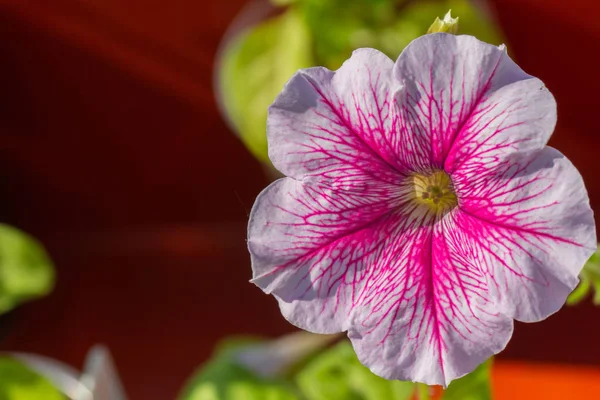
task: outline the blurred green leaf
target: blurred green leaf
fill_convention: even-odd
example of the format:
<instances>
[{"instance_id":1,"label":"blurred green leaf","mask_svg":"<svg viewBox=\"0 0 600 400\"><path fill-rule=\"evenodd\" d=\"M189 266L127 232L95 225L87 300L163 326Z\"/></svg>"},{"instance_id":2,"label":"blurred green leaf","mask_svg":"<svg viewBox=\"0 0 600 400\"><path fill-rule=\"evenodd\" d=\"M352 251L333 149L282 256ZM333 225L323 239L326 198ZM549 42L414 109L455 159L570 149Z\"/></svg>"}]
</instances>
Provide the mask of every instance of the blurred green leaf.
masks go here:
<instances>
[{"instance_id":1,"label":"blurred green leaf","mask_svg":"<svg viewBox=\"0 0 600 400\"><path fill-rule=\"evenodd\" d=\"M300 400L291 384L281 379L264 379L238 363L235 356L240 350L248 348L262 341L251 338L243 339L230 339L220 345L212 359L200 369L186 386L179 398L181 400Z\"/></svg>"},{"instance_id":2,"label":"blurred green leaf","mask_svg":"<svg viewBox=\"0 0 600 400\"><path fill-rule=\"evenodd\" d=\"M490 400L492 396L491 396L490 373L491 373L492 359L489 359L469 374L459 379L452 382L444 392L442 396L442 400Z\"/></svg>"},{"instance_id":3,"label":"blurred green leaf","mask_svg":"<svg viewBox=\"0 0 600 400\"><path fill-rule=\"evenodd\" d=\"M301 0L270 0L272 4L276 5L277 6L287 6L289 5L297 2Z\"/></svg>"},{"instance_id":4,"label":"blurred green leaf","mask_svg":"<svg viewBox=\"0 0 600 400\"><path fill-rule=\"evenodd\" d=\"M6 312L25 301L46 295L51 291L54 283L54 270L50 259L41 244L32 237L17 229L8 225L0 224L0 313Z\"/></svg>"},{"instance_id":5,"label":"blurred green leaf","mask_svg":"<svg viewBox=\"0 0 600 400\"><path fill-rule=\"evenodd\" d=\"M468 0L446 0L442 2L446 5L446 10L451 9L453 15L460 19L458 34L466 34L474 36L483 41L492 44L499 45L506 42L499 27L486 13L475 5L476 1Z\"/></svg>"},{"instance_id":6,"label":"blurred green leaf","mask_svg":"<svg viewBox=\"0 0 600 400\"><path fill-rule=\"evenodd\" d=\"M566 305L572 305L580 303L583 299L587 297L593 289L593 303L596 305L600 305L600 245L598 250L594 253L586 263L580 274L580 283L576 289L571 293L567 299Z\"/></svg>"},{"instance_id":7,"label":"blurred green leaf","mask_svg":"<svg viewBox=\"0 0 600 400\"><path fill-rule=\"evenodd\" d=\"M20 362L9 357L0 357L0 400L66 400L66 397L59 392L50 382L40 375L32 371Z\"/></svg>"},{"instance_id":8,"label":"blurred green leaf","mask_svg":"<svg viewBox=\"0 0 600 400\"><path fill-rule=\"evenodd\" d=\"M461 21L458 33L473 35L486 42L497 44L502 42L499 29L483 12L467 0L421 0L417 1L399 0L300 0L296 6L301 10L311 33L315 39L314 48L317 64L326 66L331 69L337 69L351 54L354 49L362 47L371 47L381 50L394 60L398 57L402 50L414 39L426 33L431 24L438 16L443 15L450 9Z\"/></svg>"},{"instance_id":9,"label":"blurred green leaf","mask_svg":"<svg viewBox=\"0 0 600 400\"><path fill-rule=\"evenodd\" d=\"M566 303L568 305L575 305L581 302L589 295L591 288L591 282L586 279L585 280L581 280L579 284L575 289L568 297Z\"/></svg>"},{"instance_id":10,"label":"blurred green leaf","mask_svg":"<svg viewBox=\"0 0 600 400\"><path fill-rule=\"evenodd\" d=\"M293 388L283 382L262 380L246 369L233 363L223 362L212 362L204 368L194 380L188 384L180 399L185 400L297 400L300 398L294 393Z\"/></svg>"},{"instance_id":11,"label":"blurred green leaf","mask_svg":"<svg viewBox=\"0 0 600 400\"><path fill-rule=\"evenodd\" d=\"M297 10L290 8L282 14L259 25L239 36L228 46L223 55L219 82L222 100L232 122L246 146L261 161L268 162L266 135L266 121L268 108L282 89L284 85L298 69L313 66L310 35Z\"/></svg>"},{"instance_id":12,"label":"blurred green leaf","mask_svg":"<svg viewBox=\"0 0 600 400\"><path fill-rule=\"evenodd\" d=\"M302 0L296 4L308 26L310 33L315 39L313 45L317 64L326 66L331 69L337 69L351 54L356 48L365 47L377 48L385 52L380 46L381 42L380 35L392 26L397 17L395 11L396 1L388 0ZM411 32L409 40L415 38L417 34ZM429 24L434 19L430 18ZM420 34L425 32L426 28Z\"/></svg>"},{"instance_id":13,"label":"blurred green leaf","mask_svg":"<svg viewBox=\"0 0 600 400\"><path fill-rule=\"evenodd\" d=\"M412 382L390 381L376 376L360 363L350 343L345 340L317 356L298 373L296 381L302 392L308 400L408 400L415 391L415 386Z\"/></svg>"},{"instance_id":14,"label":"blurred green leaf","mask_svg":"<svg viewBox=\"0 0 600 400\"><path fill-rule=\"evenodd\" d=\"M431 387L425 384L421 383L416 383L417 389L417 394L416 398L419 400L429 400L431 397Z\"/></svg>"}]
</instances>

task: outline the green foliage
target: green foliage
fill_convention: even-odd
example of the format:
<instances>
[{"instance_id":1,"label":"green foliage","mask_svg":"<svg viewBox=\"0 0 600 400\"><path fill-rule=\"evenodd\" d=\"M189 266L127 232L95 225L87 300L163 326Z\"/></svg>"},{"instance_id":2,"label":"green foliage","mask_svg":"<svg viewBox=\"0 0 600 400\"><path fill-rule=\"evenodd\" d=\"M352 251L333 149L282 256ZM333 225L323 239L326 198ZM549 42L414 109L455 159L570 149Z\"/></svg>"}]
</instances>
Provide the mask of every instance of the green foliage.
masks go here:
<instances>
[{"instance_id":1,"label":"green foliage","mask_svg":"<svg viewBox=\"0 0 600 400\"><path fill-rule=\"evenodd\" d=\"M196 379L189 383L180 399L184 400L299 400L292 388L288 387L285 383L276 381L268 381L260 378L244 368L233 363L221 361L222 362L214 362L209 365L200 373Z\"/></svg>"},{"instance_id":2,"label":"green foliage","mask_svg":"<svg viewBox=\"0 0 600 400\"><path fill-rule=\"evenodd\" d=\"M40 375L30 370L26 366L10 357L0 357L0 400L66 400L66 397L59 392L50 382Z\"/></svg>"},{"instance_id":3,"label":"green foliage","mask_svg":"<svg viewBox=\"0 0 600 400\"><path fill-rule=\"evenodd\" d=\"M371 47L379 49L388 54L398 53L411 40L424 33L429 25L424 26L424 29L398 29L400 14L396 10L397 2L389 0L301 0L298 6L311 33L316 39L314 43L314 51L317 63L336 70L344 60L348 59L354 49L364 47ZM430 17L428 24L434 19Z\"/></svg>"},{"instance_id":4,"label":"green foliage","mask_svg":"<svg viewBox=\"0 0 600 400\"><path fill-rule=\"evenodd\" d=\"M287 6L295 3L299 1L300 0L271 0L271 2L273 5L280 6Z\"/></svg>"},{"instance_id":5,"label":"green foliage","mask_svg":"<svg viewBox=\"0 0 600 400\"><path fill-rule=\"evenodd\" d=\"M239 363L238 355L260 342L244 340L232 340L220 345L213 358L198 371L183 392L180 400L339 400L408 400L414 391L415 385L409 382L390 381L377 377L359 362L349 342L344 341L333 347L317 354L307 354L309 360L300 362L288 373L283 372L274 377L266 378Z\"/></svg>"},{"instance_id":6,"label":"green foliage","mask_svg":"<svg viewBox=\"0 0 600 400\"><path fill-rule=\"evenodd\" d=\"M33 238L18 229L0 223L0 314L8 311L22 302L48 294L52 289L54 282L54 272L52 264L42 245Z\"/></svg>"},{"instance_id":7,"label":"green foliage","mask_svg":"<svg viewBox=\"0 0 600 400\"><path fill-rule=\"evenodd\" d=\"M457 380L453 381L443 393L442 400L490 400L492 397L491 393L490 378L492 359L489 359L469 374Z\"/></svg>"},{"instance_id":8,"label":"green foliage","mask_svg":"<svg viewBox=\"0 0 600 400\"><path fill-rule=\"evenodd\" d=\"M226 49L223 55L220 74L220 85L222 100L231 120L242 140L251 152L260 160L268 163L266 135L266 121L268 108L285 84L298 69L312 66L311 41L309 33L298 12L291 8L284 13L257 26L252 28L236 38Z\"/></svg>"},{"instance_id":9,"label":"green foliage","mask_svg":"<svg viewBox=\"0 0 600 400\"><path fill-rule=\"evenodd\" d=\"M416 387L413 382L389 381L375 375L360 363L349 341L345 340L319 355L304 367L297 375L296 382L307 400L405 400L409 399L414 392Z\"/></svg>"},{"instance_id":10,"label":"green foliage","mask_svg":"<svg viewBox=\"0 0 600 400\"><path fill-rule=\"evenodd\" d=\"M576 289L571 293L567 300L567 305L573 305L579 303L588 296L593 288L593 303L596 305L600 305L600 246L599 250L594 253L586 263L580 275L580 283Z\"/></svg>"},{"instance_id":11,"label":"green foliage","mask_svg":"<svg viewBox=\"0 0 600 400\"><path fill-rule=\"evenodd\" d=\"M421 0L417 1L399 0L303 0L298 3L311 33L317 38L314 42L314 47L317 63L336 70L351 54L354 49L362 47L369 47L381 50L394 60L411 41L427 32L433 21L441 15L446 14L449 9L460 18L460 33L473 35L484 41L497 44L501 42L499 31L487 17L468 0Z\"/></svg>"},{"instance_id":12,"label":"green foliage","mask_svg":"<svg viewBox=\"0 0 600 400\"><path fill-rule=\"evenodd\" d=\"M455 16L460 19L458 34L466 34L474 36L483 41L489 43L499 45L505 41L498 26L491 20L478 8L474 5L475 1L465 0L446 0L442 2L447 7L440 13L450 9Z\"/></svg>"},{"instance_id":13,"label":"green foliage","mask_svg":"<svg viewBox=\"0 0 600 400\"><path fill-rule=\"evenodd\" d=\"M179 399L184 400L299 400L291 384L281 379L269 379L263 378L236 362L236 355L238 351L246 349L259 342L254 339L236 339L227 341L218 347L211 361L199 370L187 385Z\"/></svg>"}]
</instances>

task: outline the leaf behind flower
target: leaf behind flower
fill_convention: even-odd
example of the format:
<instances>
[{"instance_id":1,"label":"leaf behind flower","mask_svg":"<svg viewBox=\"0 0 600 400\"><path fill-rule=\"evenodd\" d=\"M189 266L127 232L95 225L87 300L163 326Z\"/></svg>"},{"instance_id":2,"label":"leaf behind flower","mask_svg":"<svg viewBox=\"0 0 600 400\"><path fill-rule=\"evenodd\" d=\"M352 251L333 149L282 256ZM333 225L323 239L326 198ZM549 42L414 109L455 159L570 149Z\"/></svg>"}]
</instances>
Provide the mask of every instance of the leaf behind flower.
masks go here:
<instances>
[{"instance_id":1,"label":"leaf behind flower","mask_svg":"<svg viewBox=\"0 0 600 400\"><path fill-rule=\"evenodd\" d=\"M66 400L66 397L62 394L45 378L28 368L23 364L16 360L10 357L0 357L0 400Z\"/></svg>"},{"instance_id":2,"label":"leaf behind flower","mask_svg":"<svg viewBox=\"0 0 600 400\"><path fill-rule=\"evenodd\" d=\"M36 240L22 231L8 225L0 224L0 314L8 311L25 301L46 295L52 290L54 283L54 271L52 263L42 245Z\"/></svg>"}]
</instances>

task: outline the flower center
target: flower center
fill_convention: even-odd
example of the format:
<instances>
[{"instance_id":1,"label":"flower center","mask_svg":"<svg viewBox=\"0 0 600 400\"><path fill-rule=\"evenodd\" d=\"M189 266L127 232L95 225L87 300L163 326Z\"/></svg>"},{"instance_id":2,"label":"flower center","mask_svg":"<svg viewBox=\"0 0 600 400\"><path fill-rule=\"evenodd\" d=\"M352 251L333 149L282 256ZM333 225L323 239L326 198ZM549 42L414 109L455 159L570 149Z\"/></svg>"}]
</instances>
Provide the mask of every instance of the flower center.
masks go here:
<instances>
[{"instance_id":1,"label":"flower center","mask_svg":"<svg viewBox=\"0 0 600 400\"><path fill-rule=\"evenodd\" d=\"M441 212L448 211L456 206L458 202L451 179L444 171L437 171L429 175L415 174L411 177L412 181L414 200L420 204L426 205L436 212Z\"/></svg>"}]
</instances>

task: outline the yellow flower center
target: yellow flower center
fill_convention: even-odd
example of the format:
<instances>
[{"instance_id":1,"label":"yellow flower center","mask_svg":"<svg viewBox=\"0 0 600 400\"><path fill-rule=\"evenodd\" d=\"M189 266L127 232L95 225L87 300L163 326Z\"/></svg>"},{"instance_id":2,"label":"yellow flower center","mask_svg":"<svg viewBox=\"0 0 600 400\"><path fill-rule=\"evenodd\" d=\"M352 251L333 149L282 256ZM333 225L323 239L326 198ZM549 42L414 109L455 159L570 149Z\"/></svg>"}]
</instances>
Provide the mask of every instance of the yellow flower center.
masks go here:
<instances>
[{"instance_id":1,"label":"yellow flower center","mask_svg":"<svg viewBox=\"0 0 600 400\"><path fill-rule=\"evenodd\" d=\"M411 178L414 191L414 200L420 204L426 205L436 212L443 212L448 211L456 206L458 202L451 179L444 171L437 171L429 175L414 174Z\"/></svg>"}]
</instances>

